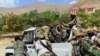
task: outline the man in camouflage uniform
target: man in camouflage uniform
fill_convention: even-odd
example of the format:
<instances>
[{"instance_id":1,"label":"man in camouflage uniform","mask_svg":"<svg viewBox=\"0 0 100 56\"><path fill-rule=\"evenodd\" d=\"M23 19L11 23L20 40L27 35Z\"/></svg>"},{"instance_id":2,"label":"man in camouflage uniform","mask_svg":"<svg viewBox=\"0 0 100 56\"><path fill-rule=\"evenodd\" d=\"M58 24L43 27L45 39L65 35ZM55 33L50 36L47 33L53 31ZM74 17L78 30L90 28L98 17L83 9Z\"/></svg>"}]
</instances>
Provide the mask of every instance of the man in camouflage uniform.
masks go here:
<instances>
[{"instance_id":1,"label":"man in camouflage uniform","mask_svg":"<svg viewBox=\"0 0 100 56\"><path fill-rule=\"evenodd\" d=\"M27 47L26 47L24 42L23 42L19 36L15 37L15 42L13 47L14 49L14 56L26 56Z\"/></svg>"},{"instance_id":2,"label":"man in camouflage uniform","mask_svg":"<svg viewBox=\"0 0 100 56\"><path fill-rule=\"evenodd\" d=\"M49 34L48 35L50 42L54 43L57 42L57 37L58 37L56 32L55 29L52 24L48 24L49 28Z\"/></svg>"},{"instance_id":3,"label":"man in camouflage uniform","mask_svg":"<svg viewBox=\"0 0 100 56\"><path fill-rule=\"evenodd\" d=\"M91 56L92 55L93 56L93 53L90 52L89 50L90 50L90 48L95 45L95 41L96 41L96 39L92 39L92 38L95 35L94 32L91 30L87 32L87 36L82 41L81 45L82 45L82 54L83 56ZM96 36L95 36L96 37ZM91 39L92 39L92 40Z\"/></svg>"},{"instance_id":4,"label":"man in camouflage uniform","mask_svg":"<svg viewBox=\"0 0 100 56\"><path fill-rule=\"evenodd\" d=\"M42 28L41 26L41 31L43 31L43 34L46 40L49 40L48 33L49 35L49 28L50 30L49 26L43 26Z\"/></svg>"},{"instance_id":5,"label":"man in camouflage uniform","mask_svg":"<svg viewBox=\"0 0 100 56\"><path fill-rule=\"evenodd\" d=\"M58 29L57 27L59 38L58 39L60 42L68 40L67 39L67 36L66 38L67 34L66 32L67 30L67 24L66 26L64 22L62 22L58 25Z\"/></svg>"},{"instance_id":6,"label":"man in camouflage uniform","mask_svg":"<svg viewBox=\"0 0 100 56\"><path fill-rule=\"evenodd\" d=\"M57 42L62 42L62 37L63 33L62 32L62 27L63 27L60 23L56 28L57 38Z\"/></svg>"},{"instance_id":7,"label":"man in camouflage uniform","mask_svg":"<svg viewBox=\"0 0 100 56\"><path fill-rule=\"evenodd\" d=\"M51 48L52 50L50 41L48 41L47 33L46 33L43 31L47 29L45 27L41 27L43 28L39 28L41 29L37 31L39 32L36 33L36 38L34 39L38 38L37 39L35 43L35 48L37 52L38 56L52 56L52 53L46 48ZM46 46L48 47L44 47L43 45L44 44ZM41 42L43 43L42 45ZM46 32L47 32L47 31L46 30Z\"/></svg>"},{"instance_id":8,"label":"man in camouflage uniform","mask_svg":"<svg viewBox=\"0 0 100 56\"><path fill-rule=\"evenodd\" d=\"M80 52L81 46L81 41L85 34L84 33L80 33L78 31L75 35L75 38L73 38L69 41L72 43L74 52L75 54L75 56L81 56L81 50Z\"/></svg>"},{"instance_id":9,"label":"man in camouflage uniform","mask_svg":"<svg viewBox=\"0 0 100 56\"><path fill-rule=\"evenodd\" d=\"M96 46L92 46L89 50L89 52L93 54L95 56L100 56L100 39L98 39L96 40L97 44Z\"/></svg>"}]
</instances>

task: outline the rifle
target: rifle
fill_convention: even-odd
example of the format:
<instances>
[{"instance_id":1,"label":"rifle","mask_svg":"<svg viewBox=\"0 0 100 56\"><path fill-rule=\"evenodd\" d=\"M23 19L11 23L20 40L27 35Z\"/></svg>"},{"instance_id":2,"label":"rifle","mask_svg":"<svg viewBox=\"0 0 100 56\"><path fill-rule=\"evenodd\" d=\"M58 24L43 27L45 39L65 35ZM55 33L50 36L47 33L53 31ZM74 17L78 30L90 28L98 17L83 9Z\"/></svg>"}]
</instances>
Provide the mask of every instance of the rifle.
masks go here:
<instances>
[{"instance_id":1,"label":"rifle","mask_svg":"<svg viewBox=\"0 0 100 56\"><path fill-rule=\"evenodd\" d=\"M57 36L56 32L53 31L55 30L52 30L50 31L53 36L53 37L55 40L55 42L58 42L57 38L58 34Z\"/></svg>"},{"instance_id":2,"label":"rifle","mask_svg":"<svg viewBox=\"0 0 100 56\"><path fill-rule=\"evenodd\" d=\"M51 52L53 55L54 56L58 56L51 50L53 49L51 49L47 46L40 40L41 45Z\"/></svg>"}]
</instances>

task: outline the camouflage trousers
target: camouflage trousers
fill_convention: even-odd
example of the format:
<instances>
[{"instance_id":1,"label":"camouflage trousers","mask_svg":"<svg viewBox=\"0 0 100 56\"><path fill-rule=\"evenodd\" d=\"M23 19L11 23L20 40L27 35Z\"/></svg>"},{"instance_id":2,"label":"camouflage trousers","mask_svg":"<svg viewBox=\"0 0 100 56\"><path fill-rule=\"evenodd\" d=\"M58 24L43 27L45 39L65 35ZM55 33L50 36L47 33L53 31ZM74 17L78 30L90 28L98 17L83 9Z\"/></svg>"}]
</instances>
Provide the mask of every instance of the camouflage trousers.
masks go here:
<instances>
[{"instance_id":1,"label":"camouflage trousers","mask_svg":"<svg viewBox=\"0 0 100 56\"><path fill-rule=\"evenodd\" d=\"M54 56L51 52L47 52L41 55L42 56Z\"/></svg>"}]
</instances>

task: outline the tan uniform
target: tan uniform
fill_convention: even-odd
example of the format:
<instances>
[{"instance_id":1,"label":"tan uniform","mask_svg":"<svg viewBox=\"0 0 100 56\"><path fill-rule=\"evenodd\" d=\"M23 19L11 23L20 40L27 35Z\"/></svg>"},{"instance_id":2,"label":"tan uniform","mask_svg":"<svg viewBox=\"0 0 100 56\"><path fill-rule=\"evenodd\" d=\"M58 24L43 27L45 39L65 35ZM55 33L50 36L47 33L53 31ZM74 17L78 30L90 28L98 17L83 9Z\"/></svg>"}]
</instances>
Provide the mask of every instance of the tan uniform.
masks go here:
<instances>
[{"instance_id":1,"label":"tan uniform","mask_svg":"<svg viewBox=\"0 0 100 56\"><path fill-rule=\"evenodd\" d=\"M37 50L40 50L38 51L38 56L51 56L51 52L50 53L48 49L47 49L40 43L40 40L41 40L41 42L48 46L48 47L51 47L51 43L48 41L49 38L48 38L49 29L48 26L44 26L38 29L36 34L36 37L39 37L40 38L40 40L37 41L35 44ZM42 38L43 38L43 39ZM42 39L42 40L41 39Z\"/></svg>"},{"instance_id":2,"label":"tan uniform","mask_svg":"<svg viewBox=\"0 0 100 56\"><path fill-rule=\"evenodd\" d=\"M36 37L43 38L44 36L44 31L40 28L38 28L36 33Z\"/></svg>"},{"instance_id":3,"label":"tan uniform","mask_svg":"<svg viewBox=\"0 0 100 56\"><path fill-rule=\"evenodd\" d=\"M49 35L49 27L47 26L43 26L42 28L43 34L46 40L49 40L48 33Z\"/></svg>"}]
</instances>

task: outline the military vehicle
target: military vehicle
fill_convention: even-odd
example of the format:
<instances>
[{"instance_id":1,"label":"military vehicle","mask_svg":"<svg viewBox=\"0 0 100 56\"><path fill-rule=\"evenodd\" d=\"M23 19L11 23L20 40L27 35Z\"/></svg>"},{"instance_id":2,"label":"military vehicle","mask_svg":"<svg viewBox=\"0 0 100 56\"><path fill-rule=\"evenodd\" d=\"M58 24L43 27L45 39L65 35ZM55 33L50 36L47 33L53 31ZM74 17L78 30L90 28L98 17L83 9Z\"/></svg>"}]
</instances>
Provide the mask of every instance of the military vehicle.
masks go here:
<instances>
[{"instance_id":1,"label":"military vehicle","mask_svg":"<svg viewBox=\"0 0 100 56\"><path fill-rule=\"evenodd\" d=\"M37 31L36 27L32 27L28 29L26 29L23 33L23 38L24 36L23 41L23 43L24 41L26 45L28 50L28 52L27 50L28 56L37 56L37 55L34 44L35 43L34 39L36 35L36 31ZM72 56L72 48L73 48L71 44L67 42L62 42L64 43L52 43L52 48L54 52L55 52L57 56ZM11 45L5 48L5 56L13 56L14 51L13 46L14 45Z\"/></svg>"}]
</instances>

